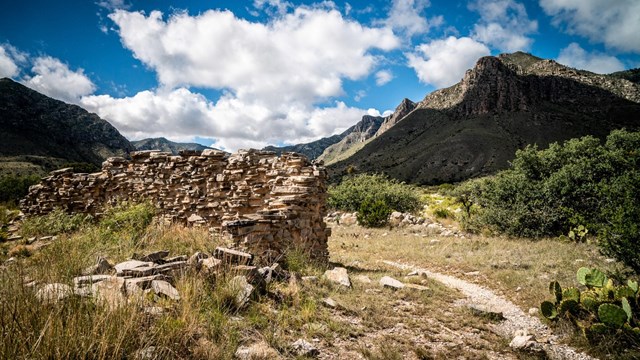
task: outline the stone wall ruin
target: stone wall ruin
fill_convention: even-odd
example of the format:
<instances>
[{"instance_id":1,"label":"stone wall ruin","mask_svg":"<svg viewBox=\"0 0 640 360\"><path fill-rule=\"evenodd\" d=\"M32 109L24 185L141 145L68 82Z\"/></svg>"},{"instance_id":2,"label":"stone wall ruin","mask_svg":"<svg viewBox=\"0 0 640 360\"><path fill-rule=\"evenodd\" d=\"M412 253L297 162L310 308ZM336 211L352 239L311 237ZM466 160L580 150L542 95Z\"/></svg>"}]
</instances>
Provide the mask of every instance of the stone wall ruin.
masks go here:
<instances>
[{"instance_id":1,"label":"stone wall ruin","mask_svg":"<svg viewBox=\"0 0 640 360\"><path fill-rule=\"evenodd\" d=\"M286 153L278 157L273 152L242 150L232 155L216 150L206 150L202 152L186 151L177 156L157 151L144 151L131 153L131 160L115 157L104 161L101 172L90 174L73 173L71 168L54 171L39 184L31 187L27 196L21 203L22 212L29 215L44 215L59 207L70 213L99 214L105 207L125 200L129 201L150 200L162 216L178 222L201 224L213 228L229 238L232 246L251 253L261 262L275 261L292 247L308 252L311 258L323 261L328 259L327 240L330 233L323 220L326 213L326 169L299 154Z\"/></svg>"}]
</instances>

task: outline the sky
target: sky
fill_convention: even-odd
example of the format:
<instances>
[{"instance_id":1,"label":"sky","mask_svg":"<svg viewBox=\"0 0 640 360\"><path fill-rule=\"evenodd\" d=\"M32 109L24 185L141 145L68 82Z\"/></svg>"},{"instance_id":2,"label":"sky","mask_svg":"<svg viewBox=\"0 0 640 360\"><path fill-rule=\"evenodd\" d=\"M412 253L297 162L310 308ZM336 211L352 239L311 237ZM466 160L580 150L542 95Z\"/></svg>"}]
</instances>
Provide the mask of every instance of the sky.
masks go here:
<instances>
[{"instance_id":1,"label":"sky","mask_svg":"<svg viewBox=\"0 0 640 360\"><path fill-rule=\"evenodd\" d=\"M227 150L309 142L344 131L366 115L387 115L405 98L420 102L431 91L456 84L480 57L515 51L524 51L574 67L604 74L640 66L640 0L490 0L292 1L278 0L226 1L206 0L193 1L77 0L73 1L25 0L4 2L0 7L0 77L8 77L49 96L82 107L110 122L130 140L162 136L174 141L199 143Z\"/></svg>"}]
</instances>

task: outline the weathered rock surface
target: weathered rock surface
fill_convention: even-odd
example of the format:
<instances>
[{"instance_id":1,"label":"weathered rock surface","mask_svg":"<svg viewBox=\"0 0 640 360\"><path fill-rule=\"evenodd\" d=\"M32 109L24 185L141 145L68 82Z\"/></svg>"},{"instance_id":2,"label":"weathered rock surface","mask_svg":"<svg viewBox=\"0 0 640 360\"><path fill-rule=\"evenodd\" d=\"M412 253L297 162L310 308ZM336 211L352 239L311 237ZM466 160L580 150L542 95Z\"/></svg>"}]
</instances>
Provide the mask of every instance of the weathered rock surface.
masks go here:
<instances>
[{"instance_id":1,"label":"weathered rock surface","mask_svg":"<svg viewBox=\"0 0 640 360\"><path fill-rule=\"evenodd\" d=\"M392 289L397 290L401 289L405 287L405 284L404 284L398 280L388 276L383 276L380 280L379 282L381 286Z\"/></svg>"}]
</instances>

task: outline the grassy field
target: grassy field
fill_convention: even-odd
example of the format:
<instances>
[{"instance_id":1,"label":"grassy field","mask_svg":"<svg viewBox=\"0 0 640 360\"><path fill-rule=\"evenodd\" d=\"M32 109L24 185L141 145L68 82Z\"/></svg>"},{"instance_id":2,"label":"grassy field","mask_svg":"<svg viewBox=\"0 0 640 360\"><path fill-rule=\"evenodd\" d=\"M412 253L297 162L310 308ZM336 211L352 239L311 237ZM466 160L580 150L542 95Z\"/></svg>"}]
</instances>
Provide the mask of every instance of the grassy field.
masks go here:
<instances>
[{"instance_id":1,"label":"grassy field","mask_svg":"<svg viewBox=\"0 0 640 360\"><path fill-rule=\"evenodd\" d=\"M0 244L0 263L12 256L18 260L0 269L0 358L48 359L53 358L144 358L231 359L239 347L254 345L261 350L262 358L301 359L291 344L303 338L317 348L321 359L508 359L527 358L508 347L508 341L493 333L491 320L472 315L467 308L453 305L462 295L430 279L418 276L406 277L406 273L383 264L385 260L401 262L453 275L489 288L513 301L525 310L548 298L546 290L549 281L555 279L567 284L575 282L575 270L581 266L594 266L615 272L621 269L619 265L604 258L589 244L563 243L553 239L536 241L476 236L442 237L402 229L367 229L357 226L334 226L329 244L330 264L313 264L300 253L293 252L282 262L294 274L288 281L270 283L263 293L255 294L247 307L237 308L233 301L235 294L229 283L230 276L209 277L190 270L175 278L174 283L181 296L181 301L135 302L113 310L85 297L73 297L56 304L44 304L35 297L35 288L48 283L68 284L100 255L116 263L138 254L164 249L175 255L190 255L197 251L210 252L223 242L203 228L187 228L177 225L163 225L151 220L149 207L139 206L113 210L100 221L79 217L68 218L60 213L25 221L22 230L25 237L57 233L57 240L27 245L24 240ZM353 286L348 290L324 280L321 274L336 265L348 268ZM381 287L378 282L382 276L391 276L406 283L413 283L429 288L421 290L407 288L395 291ZM161 307L161 312L149 312L150 307ZM316 276L314 280L302 276Z\"/></svg>"}]
</instances>

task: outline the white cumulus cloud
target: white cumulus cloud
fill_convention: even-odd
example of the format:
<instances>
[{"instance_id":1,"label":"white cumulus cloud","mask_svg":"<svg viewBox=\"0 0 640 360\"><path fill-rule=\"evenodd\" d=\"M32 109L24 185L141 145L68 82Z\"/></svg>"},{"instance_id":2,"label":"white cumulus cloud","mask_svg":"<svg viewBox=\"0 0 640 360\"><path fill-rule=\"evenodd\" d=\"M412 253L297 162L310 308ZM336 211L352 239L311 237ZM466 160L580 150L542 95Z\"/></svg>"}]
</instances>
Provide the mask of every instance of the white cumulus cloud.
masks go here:
<instances>
[{"instance_id":1,"label":"white cumulus cloud","mask_svg":"<svg viewBox=\"0 0 640 360\"><path fill-rule=\"evenodd\" d=\"M392 5L387 18L382 22L396 31L404 34L408 37L418 34L423 34L428 32L430 28L438 26L443 23L443 16L435 16L429 19L423 14L426 8L430 6L429 0L393 0Z\"/></svg>"},{"instance_id":2,"label":"white cumulus cloud","mask_svg":"<svg viewBox=\"0 0 640 360\"><path fill-rule=\"evenodd\" d=\"M597 73L606 74L618 71L624 70L625 68L624 64L618 59L616 57L600 53L590 53L586 51L577 43L571 43L570 45L560 51L557 61L562 64L570 66L575 68L587 70Z\"/></svg>"},{"instance_id":3,"label":"white cumulus cloud","mask_svg":"<svg viewBox=\"0 0 640 360\"><path fill-rule=\"evenodd\" d=\"M540 0L540 5L545 13L553 17L553 23L570 34L575 34L584 36L593 41L602 43L609 47L624 51L640 53L640 0Z\"/></svg>"},{"instance_id":4,"label":"white cumulus cloud","mask_svg":"<svg viewBox=\"0 0 640 360\"><path fill-rule=\"evenodd\" d=\"M143 91L131 97L115 98L108 95L96 95L83 97L81 102L82 106L114 124L126 136L132 139L140 139L148 137L168 136L177 140L191 141L195 136L217 138L214 146L233 151L239 148L259 148L285 140L289 143L307 142L329 135L342 132L361 118L368 111L361 109L350 107L342 102L337 102L332 107L314 108L291 107L278 109L269 108L256 102L245 102L228 94L223 96L215 102L210 101L200 94L192 92L184 87L171 90Z\"/></svg>"},{"instance_id":5,"label":"white cumulus cloud","mask_svg":"<svg viewBox=\"0 0 640 360\"><path fill-rule=\"evenodd\" d=\"M33 63L32 71L35 75L24 80L25 85L39 92L56 99L72 103L78 103L81 97L95 92L95 86L91 80L85 75L83 69L72 70L58 59L48 56L36 57Z\"/></svg>"},{"instance_id":6,"label":"white cumulus cloud","mask_svg":"<svg viewBox=\"0 0 640 360\"><path fill-rule=\"evenodd\" d=\"M389 70L381 70L375 73L375 75L376 85L381 86L385 85L389 82L394 78L393 73Z\"/></svg>"},{"instance_id":7,"label":"white cumulus cloud","mask_svg":"<svg viewBox=\"0 0 640 360\"><path fill-rule=\"evenodd\" d=\"M533 40L529 35L537 31L538 25L537 20L530 20L524 5L514 0L478 0L469 4L470 10L477 11L480 15L480 21L474 25L473 31L471 37L501 51L510 52L521 50L528 51L531 47Z\"/></svg>"},{"instance_id":8,"label":"white cumulus cloud","mask_svg":"<svg viewBox=\"0 0 640 360\"><path fill-rule=\"evenodd\" d=\"M366 78L374 71L379 61L372 51L390 51L400 46L400 40L387 27L369 27L345 18L331 6L298 7L289 11L290 4L286 1L258 0L253 3L258 8L282 9L268 23L254 22L238 18L231 11L211 10L192 16L185 12L176 13L166 17L156 10L148 14L117 10L109 16L114 22L123 45L146 66L156 72L160 87L156 90L143 91L131 97L115 98L107 95L87 96L82 99L83 106L115 124L125 135L134 138L153 137L162 135L177 139L191 139L196 136L216 139L214 146L232 150L245 147L259 147L284 141L291 143L307 142L342 131L357 122L368 110L351 107L333 99L344 94L342 83L344 79L355 80ZM211 100L191 90L194 87L222 90L223 95L218 99Z\"/></svg>"},{"instance_id":9,"label":"white cumulus cloud","mask_svg":"<svg viewBox=\"0 0 640 360\"><path fill-rule=\"evenodd\" d=\"M445 39L437 40L417 46L415 52L405 54L408 60L408 65L414 69L420 81L424 83L431 84L437 87L446 87L457 83L463 76L466 70L473 67L478 58L491 54L487 46L472 39L467 37L458 38L451 36Z\"/></svg>"},{"instance_id":10,"label":"white cumulus cloud","mask_svg":"<svg viewBox=\"0 0 640 360\"><path fill-rule=\"evenodd\" d=\"M0 78L9 77L13 77L19 74L19 67L14 59L12 55L12 51L8 45L0 45Z\"/></svg>"},{"instance_id":11,"label":"white cumulus cloud","mask_svg":"<svg viewBox=\"0 0 640 360\"><path fill-rule=\"evenodd\" d=\"M376 63L376 58L368 52L373 49L391 50L399 46L399 41L390 29L365 27L355 21L345 20L337 10L299 7L292 13L277 18L266 24L239 19L228 11L210 10L196 16L180 13L172 15L165 21L161 12L155 11L146 16L142 13L119 10L109 16L117 24L122 43L133 52L134 56L156 72L161 84L168 87L193 86L231 90L241 99L258 98L268 104L278 104L284 102L301 102L305 104L342 94L342 78L356 80L369 74Z\"/></svg>"}]
</instances>

